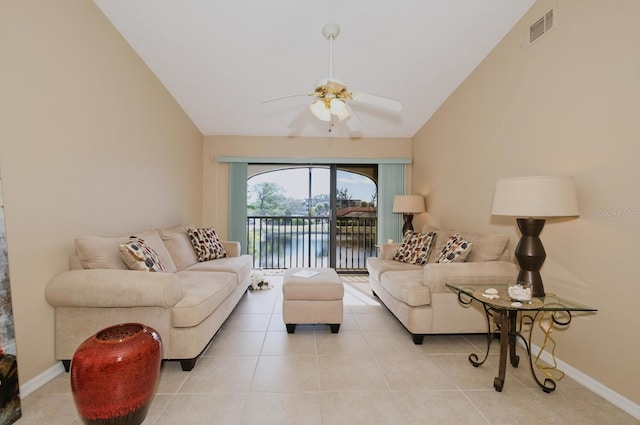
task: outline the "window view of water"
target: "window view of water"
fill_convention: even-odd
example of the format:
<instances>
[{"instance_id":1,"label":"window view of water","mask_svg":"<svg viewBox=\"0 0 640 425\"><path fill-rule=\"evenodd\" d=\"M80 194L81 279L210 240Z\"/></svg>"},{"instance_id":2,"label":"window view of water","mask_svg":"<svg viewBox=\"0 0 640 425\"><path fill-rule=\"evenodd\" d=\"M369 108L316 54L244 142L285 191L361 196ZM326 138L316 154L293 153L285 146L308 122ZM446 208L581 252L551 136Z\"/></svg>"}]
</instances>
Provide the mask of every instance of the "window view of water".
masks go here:
<instances>
[{"instance_id":1,"label":"window view of water","mask_svg":"<svg viewBox=\"0 0 640 425\"><path fill-rule=\"evenodd\" d=\"M262 166L260 172L248 179L247 208L247 221L248 251L256 268L331 267L331 256L335 258L335 269L345 271L361 271L366 269L366 258L376 255L376 199L377 189L373 179L354 172L337 170L337 186L335 195L330 193L328 167L301 167L270 170ZM335 196L336 216L335 225L331 225L331 196ZM335 242L332 247L332 234Z\"/></svg>"}]
</instances>

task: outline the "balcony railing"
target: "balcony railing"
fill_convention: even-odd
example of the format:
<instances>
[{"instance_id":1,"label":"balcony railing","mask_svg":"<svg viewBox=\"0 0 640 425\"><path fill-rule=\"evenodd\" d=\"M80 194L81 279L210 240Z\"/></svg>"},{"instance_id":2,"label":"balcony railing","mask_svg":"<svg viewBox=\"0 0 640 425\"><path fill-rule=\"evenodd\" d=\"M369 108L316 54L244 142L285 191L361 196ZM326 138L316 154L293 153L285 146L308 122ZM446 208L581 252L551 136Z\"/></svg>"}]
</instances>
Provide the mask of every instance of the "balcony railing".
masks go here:
<instances>
[{"instance_id":1,"label":"balcony railing","mask_svg":"<svg viewBox=\"0 0 640 425\"><path fill-rule=\"evenodd\" d=\"M336 253L336 270L344 272L361 272L366 270L366 259L371 256L375 256L377 240L376 233L377 218L338 218L336 222L336 238L335 247L331 248L330 227L330 218L323 216L302 217L298 216L249 216L247 221L248 253L253 256L253 268L282 269L294 267L330 267L330 253L333 248Z\"/></svg>"}]
</instances>

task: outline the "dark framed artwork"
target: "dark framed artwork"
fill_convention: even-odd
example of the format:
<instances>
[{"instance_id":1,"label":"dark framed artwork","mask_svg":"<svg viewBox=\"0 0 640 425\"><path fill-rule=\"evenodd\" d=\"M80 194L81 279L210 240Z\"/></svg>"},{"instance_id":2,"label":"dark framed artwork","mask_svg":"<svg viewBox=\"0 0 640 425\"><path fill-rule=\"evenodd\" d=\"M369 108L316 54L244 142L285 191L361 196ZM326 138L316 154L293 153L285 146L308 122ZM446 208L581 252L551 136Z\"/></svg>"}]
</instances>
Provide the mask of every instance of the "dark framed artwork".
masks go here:
<instances>
[{"instance_id":1,"label":"dark framed artwork","mask_svg":"<svg viewBox=\"0 0 640 425\"><path fill-rule=\"evenodd\" d=\"M9 273L8 254L4 213L4 201L2 193L2 179L0 178L0 294L0 425L12 424L21 417L21 405L20 401L15 336Z\"/></svg>"}]
</instances>

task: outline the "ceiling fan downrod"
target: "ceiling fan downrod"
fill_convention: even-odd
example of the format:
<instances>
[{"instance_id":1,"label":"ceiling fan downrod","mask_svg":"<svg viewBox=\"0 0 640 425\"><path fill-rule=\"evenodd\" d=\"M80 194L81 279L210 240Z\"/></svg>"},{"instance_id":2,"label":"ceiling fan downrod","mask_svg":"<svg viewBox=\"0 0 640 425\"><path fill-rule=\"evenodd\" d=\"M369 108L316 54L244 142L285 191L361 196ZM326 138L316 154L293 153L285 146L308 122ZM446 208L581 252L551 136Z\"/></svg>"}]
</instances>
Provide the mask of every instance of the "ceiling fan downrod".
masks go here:
<instances>
[{"instance_id":1,"label":"ceiling fan downrod","mask_svg":"<svg viewBox=\"0 0 640 425\"><path fill-rule=\"evenodd\" d=\"M338 24L332 23L327 23L322 29L322 33L329 42L329 79L333 78L332 71L332 47L333 41L340 33L340 28Z\"/></svg>"}]
</instances>

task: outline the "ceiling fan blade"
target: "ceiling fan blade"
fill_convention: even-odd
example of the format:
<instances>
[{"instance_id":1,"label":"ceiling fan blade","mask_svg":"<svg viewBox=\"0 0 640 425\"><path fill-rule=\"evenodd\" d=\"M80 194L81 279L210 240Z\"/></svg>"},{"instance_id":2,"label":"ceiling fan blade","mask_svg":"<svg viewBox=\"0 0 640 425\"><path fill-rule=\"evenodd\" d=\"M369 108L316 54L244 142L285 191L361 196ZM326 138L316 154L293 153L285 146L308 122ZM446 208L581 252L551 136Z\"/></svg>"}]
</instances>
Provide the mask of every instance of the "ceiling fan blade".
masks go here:
<instances>
[{"instance_id":1,"label":"ceiling fan blade","mask_svg":"<svg viewBox=\"0 0 640 425\"><path fill-rule=\"evenodd\" d=\"M347 126L352 133L357 133L361 132L362 128L362 123L348 103L345 103L345 107L349 113L349 116L342 121L347 125Z\"/></svg>"},{"instance_id":2,"label":"ceiling fan blade","mask_svg":"<svg viewBox=\"0 0 640 425\"><path fill-rule=\"evenodd\" d=\"M352 97L354 102L362 103L387 109L399 112L401 112L403 107L401 102L396 100L380 96L363 93L353 93Z\"/></svg>"},{"instance_id":3,"label":"ceiling fan blade","mask_svg":"<svg viewBox=\"0 0 640 425\"><path fill-rule=\"evenodd\" d=\"M309 108L307 107L306 107L301 110L301 112L297 114L295 118L289 123L287 127L291 129L297 129L301 127L304 123L312 114Z\"/></svg>"},{"instance_id":4,"label":"ceiling fan blade","mask_svg":"<svg viewBox=\"0 0 640 425\"><path fill-rule=\"evenodd\" d=\"M261 103L266 103L279 100L295 97L304 96L310 96L310 94L308 93L296 93L298 94L293 94L282 96L276 97L261 101Z\"/></svg>"}]
</instances>

